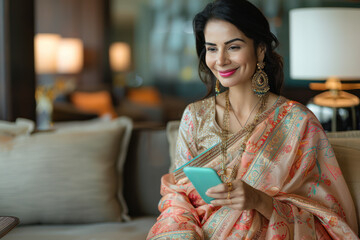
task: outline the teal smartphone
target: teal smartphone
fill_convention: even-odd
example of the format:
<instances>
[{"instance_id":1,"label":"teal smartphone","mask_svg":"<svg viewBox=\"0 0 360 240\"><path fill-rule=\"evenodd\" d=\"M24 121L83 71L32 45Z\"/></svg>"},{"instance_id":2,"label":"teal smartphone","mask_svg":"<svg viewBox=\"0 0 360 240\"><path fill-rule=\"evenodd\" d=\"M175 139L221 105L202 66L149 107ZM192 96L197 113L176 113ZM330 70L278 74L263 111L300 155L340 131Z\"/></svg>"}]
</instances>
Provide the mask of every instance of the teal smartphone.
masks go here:
<instances>
[{"instance_id":1,"label":"teal smartphone","mask_svg":"<svg viewBox=\"0 0 360 240\"><path fill-rule=\"evenodd\" d=\"M192 167L184 167L183 171L192 183L199 194L206 203L210 204L210 203L214 198L209 197L205 194L208 189L212 187L222 183L221 179L220 178L214 169L210 168Z\"/></svg>"}]
</instances>

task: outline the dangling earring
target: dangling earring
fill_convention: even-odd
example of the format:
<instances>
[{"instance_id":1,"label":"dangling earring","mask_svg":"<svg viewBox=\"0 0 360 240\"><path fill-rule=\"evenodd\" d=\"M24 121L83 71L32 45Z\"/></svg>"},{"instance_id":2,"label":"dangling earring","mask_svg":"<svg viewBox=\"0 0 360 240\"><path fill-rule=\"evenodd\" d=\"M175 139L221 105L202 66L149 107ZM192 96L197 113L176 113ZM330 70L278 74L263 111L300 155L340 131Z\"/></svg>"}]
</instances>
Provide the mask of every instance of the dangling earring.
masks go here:
<instances>
[{"instance_id":1,"label":"dangling earring","mask_svg":"<svg viewBox=\"0 0 360 240\"><path fill-rule=\"evenodd\" d=\"M266 73L263 70L265 66L265 63L257 63L257 70L253 76L252 79L252 88L255 94L259 97L261 97L267 93L270 89L268 81L268 77Z\"/></svg>"},{"instance_id":2,"label":"dangling earring","mask_svg":"<svg viewBox=\"0 0 360 240\"><path fill-rule=\"evenodd\" d=\"M217 96L220 92L220 83L218 79L216 80L215 91L215 92Z\"/></svg>"}]
</instances>

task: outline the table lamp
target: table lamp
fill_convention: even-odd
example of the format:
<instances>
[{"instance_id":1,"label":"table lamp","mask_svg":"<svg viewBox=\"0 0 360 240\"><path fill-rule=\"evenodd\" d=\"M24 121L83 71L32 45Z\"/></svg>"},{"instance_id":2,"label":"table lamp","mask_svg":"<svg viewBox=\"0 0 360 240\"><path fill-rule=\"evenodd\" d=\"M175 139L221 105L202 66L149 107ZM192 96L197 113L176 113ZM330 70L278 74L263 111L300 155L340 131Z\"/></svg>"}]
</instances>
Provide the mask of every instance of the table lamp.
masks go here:
<instances>
[{"instance_id":1,"label":"table lamp","mask_svg":"<svg viewBox=\"0 0 360 240\"><path fill-rule=\"evenodd\" d=\"M37 83L35 95L36 101L36 109L37 119L36 117L37 128L40 130L45 130L50 129L52 122L52 118L53 106L52 102L54 97L54 93L53 88L55 74L57 70L57 57L59 42L61 38L60 35L54 34L44 34L36 34L34 38L34 49L35 71L37 75Z\"/></svg>"},{"instance_id":2,"label":"table lamp","mask_svg":"<svg viewBox=\"0 0 360 240\"><path fill-rule=\"evenodd\" d=\"M77 76L82 70L84 62L84 50L83 43L80 39L74 38L62 38L59 42L57 57L57 71L58 75L55 83L55 87L59 93L63 95L68 93L74 91L77 85Z\"/></svg>"},{"instance_id":3,"label":"table lamp","mask_svg":"<svg viewBox=\"0 0 360 240\"><path fill-rule=\"evenodd\" d=\"M113 72L113 84L116 97L120 100L125 96L126 76L128 71L129 71L131 64L131 49L129 44L124 42L115 42L110 45L109 52L109 56L110 66Z\"/></svg>"},{"instance_id":4,"label":"table lamp","mask_svg":"<svg viewBox=\"0 0 360 240\"><path fill-rule=\"evenodd\" d=\"M330 90L314 96L314 103L321 106L333 107L335 114L332 123L332 129L336 129L336 108L341 107L353 107L359 104L359 97L341 90L346 90L360 88L360 84L342 84L340 80L360 80L360 29L357 25L360 21L360 8L300 8L290 10L290 75L292 79L309 80L326 80L325 84L323 83L311 83L310 88L314 90Z\"/></svg>"},{"instance_id":5,"label":"table lamp","mask_svg":"<svg viewBox=\"0 0 360 240\"><path fill-rule=\"evenodd\" d=\"M109 52L109 57L111 69L116 72L123 72L129 70L131 62L131 52L130 45L124 42L115 42L110 45Z\"/></svg>"},{"instance_id":6,"label":"table lamp","mask_svg":"<svg viewBox=\"0 0 360 240\"><path fill-rule=\"evenodd\" d=\"M82 69L83 65L83 44L81 40L76 38L62 38L59 43L57 58L57 72L60 73L71 74L75 74L79 73Z\"/></svg>"},{"instance_id":7,"label":"table lamp","mask_svg":"<svg viewBox=\"0 0 360 240\"><path fill-rule=\"evenodd\" d=\"M61 36L56 34L35 34L34 44L35 60L35 69L38 79L36 91L35 95L37 104L37 128L40 130L46 130L51 128L52 123L53 101L57 96L74 90L76 86L76 82L73 76L81 71L83 64L83 45L81 39L69 38L61 38Z\"/></svg>"},{"instance_id":8,"label":"table lamp","mask_svg":"<svg viewBox=\"0 0 360 240\"><path fill-rule=\"evenodd\" d=\"M54 34L36 34L34 40L35 66L35 70L37 74L54 74L57 69L57 54L58 50L59 42L61 38L60 35Z\"/></svg>"}]
</instances>

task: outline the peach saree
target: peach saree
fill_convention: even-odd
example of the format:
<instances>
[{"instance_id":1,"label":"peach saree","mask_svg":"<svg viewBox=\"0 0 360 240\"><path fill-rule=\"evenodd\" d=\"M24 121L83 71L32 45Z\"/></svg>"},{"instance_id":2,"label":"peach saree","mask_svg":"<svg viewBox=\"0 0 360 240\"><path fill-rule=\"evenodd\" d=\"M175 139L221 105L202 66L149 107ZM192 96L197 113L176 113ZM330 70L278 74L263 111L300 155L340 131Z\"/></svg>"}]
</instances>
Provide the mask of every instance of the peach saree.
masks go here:
<instances>
[{"instance_id":1,"label":"peach saree","mask_svg":"<svg viewBox=\"0 0 360 240\"><path fill-rule=\"evenodd\" d=\"M159 204L160 215L148 235L148 239L359 239L354 205L331 146L318 120L307 108L296 102L280 97L274 105L260 116L260 121L248 141L243 156L239 155L238 149L245 134L241 131L229 137L227 170L229 173L236 162L241 161L237 177L253 187L264 192L273 198L273 211L271 217L267 219L255 210L238 211L228 207L215 207L203 201L181 170L185 166L211 167L218 171L221 160L220 128L215 121L215 97L188 105L184 113L180 125L176 156L176 170L162 177L161 182L161 190L162 198Z\"/></svg>"}]
</instances>

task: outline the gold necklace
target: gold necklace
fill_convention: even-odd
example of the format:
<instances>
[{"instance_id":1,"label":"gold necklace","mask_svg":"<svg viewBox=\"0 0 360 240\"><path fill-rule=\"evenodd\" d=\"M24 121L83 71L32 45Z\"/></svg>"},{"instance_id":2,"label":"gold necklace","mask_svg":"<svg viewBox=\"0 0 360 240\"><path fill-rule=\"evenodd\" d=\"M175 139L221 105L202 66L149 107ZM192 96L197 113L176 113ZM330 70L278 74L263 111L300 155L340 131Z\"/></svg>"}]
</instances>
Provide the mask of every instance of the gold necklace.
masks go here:
<instances>
[{"instance_id":1,"label":"gold necklace","mask_svg":"<svg viewBox=\"0 0 360 240\"><path fill-rule=\"evenodd\" d=\"M229 97L229 91L226 91L225 94L225 110L223 116L223 127L221 133L222 146L221 150L222 154L221 169L220 173L222 181L225 182L226 174L226 168L227 156L226 158L227 152L227 139L229 132L229 108L230 104Z\"/></svg>"},{"instance_id":2,"label":"gold necklace","mask_svg":"<svg viewBox=\"0 0 360 240\"><path fill-rule=\"evenodd\" d=\"M239 159L233 168L228 178L226 175L227 151L228 143L227 145L230 125L229 120L230 113L230 109L229 90L225 94L225 110L223 120L223 129L221 133L222 143L222 161L220 165L221 167L220 174L221 178L224 183L232 181L236 176L243 153L246 148L246 143L250 137L253 131L258 123L261 113L266 109L266 105L268 94L262 96L260 100L261 104L255 117L251 124L248 125L243 128L246 133L245 137L240 145L239 152Z\"/></svg>"},{"instance_id":3,"label":"gold necklace","mask_svg":"<svg viewBox=\"0 0 360 240\"><path fill-rule=\"evenodd\" d=\"M237 121L241 127L242 128L247 125L248 121L250 118L250 117L255 109L258 105L261 99L258 100L256 104L251 111L244 125L242 125L237 116L235 112L233 107L232 106L230 99L229 98L229 103L233 113Z\"/></svg>"}]
</instances>

